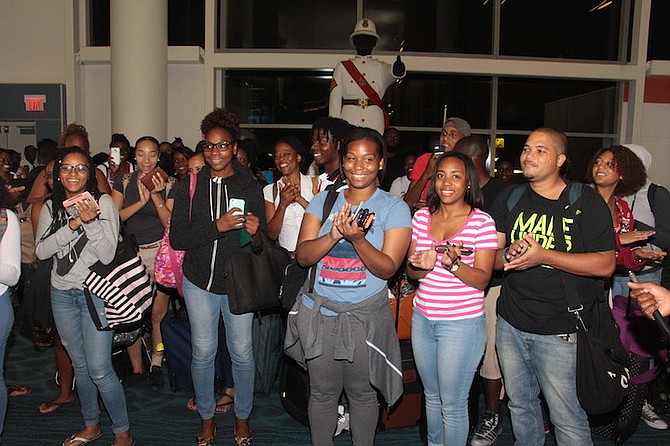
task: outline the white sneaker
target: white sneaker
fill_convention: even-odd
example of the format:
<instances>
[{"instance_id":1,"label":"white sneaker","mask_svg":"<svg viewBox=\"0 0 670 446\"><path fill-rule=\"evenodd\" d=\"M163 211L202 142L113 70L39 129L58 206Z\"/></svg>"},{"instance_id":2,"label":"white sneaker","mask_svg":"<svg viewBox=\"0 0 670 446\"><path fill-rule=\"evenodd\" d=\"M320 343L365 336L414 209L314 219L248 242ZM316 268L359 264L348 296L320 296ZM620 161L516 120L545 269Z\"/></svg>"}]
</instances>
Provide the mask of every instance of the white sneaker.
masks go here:
<instances>
[{"instance_id":1,"label":"white sneaker","mask_svg":"<svg viewBox=\"0 0 670 446\"><path fill-rule=\"evenodd\" d=\"M641 418L648 426L654 429L663 430L668 429L668 423L661 418L654 412L654 408L646 400L642 408Z\"/></svg>"},{"instance_id":2,"label":"white sneaker","mask_svg":"<svg viewBox=\"0 0 670 446\"><path fill-rule=\"evenodd\" d=\"M334 437L336 437L346 430L349 430L350 422L350 414L345 411L345 407L342 405L338 405L338 421L335 433L334 432Z\"/></svg>"}]
</instances>

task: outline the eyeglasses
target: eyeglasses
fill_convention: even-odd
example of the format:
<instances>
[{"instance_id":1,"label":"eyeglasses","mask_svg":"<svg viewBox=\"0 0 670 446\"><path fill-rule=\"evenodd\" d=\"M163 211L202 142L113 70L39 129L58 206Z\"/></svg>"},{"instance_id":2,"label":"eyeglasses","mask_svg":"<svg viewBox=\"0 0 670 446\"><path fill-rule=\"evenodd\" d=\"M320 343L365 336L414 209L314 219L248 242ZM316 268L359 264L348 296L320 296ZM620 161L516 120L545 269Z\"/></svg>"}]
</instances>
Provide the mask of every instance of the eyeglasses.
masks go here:
<instances>
[{"instance_id":1,"label":"eyeglasses","mask_svg":"<svg viewBox=\"0 0 670 446\"><path fill-rule=\"evenodd\" d=\"M205 143L203 146L203 151L205 152L209 152L215 148L222 152L229 150L230 146L234 144L234 142L228 141L220 141L222 142L214 143L215 144L209 143Z\"/></svg>"},{"instance_id":2,"label":"eyeglasses","mask_svg":"<svg viewBox=\"0 0 670 446\"><path fill-rule=\"evenodd\" d=\"M67 175L68 174L74 170L75 170L77 174L84 174L88 172L89 168L89 166L83 164L79 164L75 166L73 165L65 165L65 164L60 166L60 172Z\"/></svg>"}]
</instances>

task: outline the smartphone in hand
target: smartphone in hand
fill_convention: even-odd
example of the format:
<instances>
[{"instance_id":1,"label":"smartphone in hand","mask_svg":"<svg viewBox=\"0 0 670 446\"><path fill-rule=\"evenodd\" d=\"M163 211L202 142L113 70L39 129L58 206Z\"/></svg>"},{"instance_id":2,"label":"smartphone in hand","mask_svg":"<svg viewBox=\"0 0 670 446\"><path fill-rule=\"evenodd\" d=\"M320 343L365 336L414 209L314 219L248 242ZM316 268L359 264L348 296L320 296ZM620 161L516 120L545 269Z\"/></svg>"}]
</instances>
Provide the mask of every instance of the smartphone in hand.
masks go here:
<instances>
[{"instance_id":1,"label":"smartphone in hand","mask_svg":"<svg viewBox=\"0 0 670 446\"><path fill-rule=\"evenodd\" d=\"M121 151L120 147L115 146L111 146L113 147L110 147L110 159L115 165L119 166L121 162Z\"/></svg>"},{"instance_id":2,"label":"smartphone in hand","mask_svg":"<svg viewBox=\"0 0 670 446\"><path fill-rule=\"evenodd\" d=\"M241 212L235 212L234 216L235 215L245 215L245 201L244 199L236 198L229 198L228 210L235 208L237 208L241 210Z\"/></svg>"}]
</instances>

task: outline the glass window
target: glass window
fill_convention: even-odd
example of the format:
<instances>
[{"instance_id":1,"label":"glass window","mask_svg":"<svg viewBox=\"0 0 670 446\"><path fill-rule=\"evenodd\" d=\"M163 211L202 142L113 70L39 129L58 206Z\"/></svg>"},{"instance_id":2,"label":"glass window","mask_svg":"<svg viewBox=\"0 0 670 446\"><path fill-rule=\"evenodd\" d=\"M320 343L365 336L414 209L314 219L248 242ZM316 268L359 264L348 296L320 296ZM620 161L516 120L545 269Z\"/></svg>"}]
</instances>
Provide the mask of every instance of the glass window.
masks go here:
<instances>
[{"instance_id":1,"label":"glass window","mask_svg":"<svg viewBox=\"0 0 670 446\"><path fill-rule=\"evenodd\" d=\"M331 71L290 71L226 70L225 75L225 104L238 115L242 123L255 124L310 124L317 118L328 114L329 85L332 75ZM456 76L410 73L402 81L389 87L383 99L391 116L391 125L407 127L441 127L445 116L445 106L447 116L458 116L467 120L474 128L488 128L490 112L490 78L479 76Z\"/></svg>"},{"instance_id":2,"label":"glass window","mask_svg":"<svg viewBox=\"0 0 670 446\"><path fill-rule=\"evenodd\" d=\"M492 1L430 0L396 0L392 2L385 0L364 0L364 8L368 17L375 21L380 39L376 50L397 51L403 42L405 51L484 54L492 54Z\"/></svg>"},{"instance_id":3,"label":"glass window","mask_svg":"<svg viewBox=\"0 0 670 446\"><path fill-rule=\"evenodd\" d=\"M595 0L567 0L552 2L550 6L545 2L533 0L510 0L503 3L501 7L500 55L576 59L609 60L616 61L619 57L620 19L623 2L615 1L601 9L593 9L599 2Z\"/></svg>"},{"instance_id":4,"label":"glass window","mask_svg":"<svg viewBox=\"0 0 670 446\"><path fill-rule=\"evenodd\" d=\"M204 0L168 0L168 45L175 46L197 46L204 47ZM110 0L89 0L89 46L110 46Z\"/></svg>"},{"instance_id":5,"label":"glass window","mask_svg":"<svg viewBox=\"0 0 670 446\"><path fill-rule=\"evenodd\" d=\"M259 71L227 70L225 74L225 102L227 107L238 115L241 123L256 124L312 124L317 118L328 114L328 93L332 74L330 70L324 72L316 71Z\"/></svg>"},{"instance_id":6,"label":"glass window","mask_svg":"<svg viewBox=\"0 0 670 446\"><path fill-rule=\"evenodd\" d=\"M490 124L490 112L491 78L483 76L466 76L410 73L399 84L397 83L388 89L383 100L387 105L391 115L391 124L397 126L428 127L436 127L441 128L445 117L458 116L468 121L473 128L488 128Z\"/></svg>"},{"instance_id":7,"label":"glass window","mask_svg":"<svg viewBox=\"0 0 670 446\"><path fill-rule=\"evenodd\" d=\"M254 2L219 2L228 9L221 17L225 17L226 29L220 30L219 35L227 37L227 42L218 48L346 49L352 48L349 37L356 23L356 0L337 1L327 0L286 0L279 2L268 0L258 0ZM388 51L398 51L404 41L405 51L491 54L492 43L492 2L451 0L361 0L366 16L375 22L380 39L375 50Z\"/></svg>"},{"instance_id":8,"label":"glass window","mask_svg":"<svg viewBox=\"0 0 670 446\"><path fill-rule=\"evenodd\" d=\"M614 133L616 126L616 82L569 80L515 78L499 78L498 114L498 128L512 130L529 130L546 125L568 132Z\"/></svg>"},{"instance_id":9,"label":"glass window","mask_svg":"<svg viewBox=\"0 0 670 446\"><path fill-rule=\"evenodd\" d=\"M651 12L649 36L648 51L648 60L670 60L670 45L667 44L670 42L670 27L667 26L670 19L670 1L654 1L651 5Z\"/></svg>"},{"instance_id":10,"label":"glass window","mask_svg":"<svg viewBox=\"0 0 670 446\"><path fill-rule=\"evenodd\" d=\"M341 49L352 48L348 40L356 21L356 0L341 0L337 1L327 0L257 0L252 2L228 0L219 2L222 20L218 22L227 24L224 28L219 27L219 48L279 48L302 49ZM226 41L222 42L224 36Z\"/></svg>"}]
</instances>

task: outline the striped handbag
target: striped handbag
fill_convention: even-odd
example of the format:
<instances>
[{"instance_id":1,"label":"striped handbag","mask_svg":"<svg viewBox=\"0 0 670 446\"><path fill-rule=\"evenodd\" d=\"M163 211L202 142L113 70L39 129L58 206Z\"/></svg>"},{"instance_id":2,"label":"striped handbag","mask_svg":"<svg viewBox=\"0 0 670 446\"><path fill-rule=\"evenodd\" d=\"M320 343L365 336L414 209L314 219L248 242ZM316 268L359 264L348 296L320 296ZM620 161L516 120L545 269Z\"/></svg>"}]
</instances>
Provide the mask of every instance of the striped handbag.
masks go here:
<instances>
[{"instance_id":1,"label":"striped handbag","mask_svg":"<svg viewBox=\"0 0 670 446\"><path fill-rule=\"evenodd\" d=\"M136 328L141 324L145 313L152 304L154 293L154 285L132 242L126 237L122 228L115 256L110 264L106 265L98 262L90 267L90 272L84 283L84 292L86 296L89 312L98 330L128 331ZM96 297L102 299L105 304L105 311L106 323L100 321L92 299Z\"/></svg>"}]
</instances>

